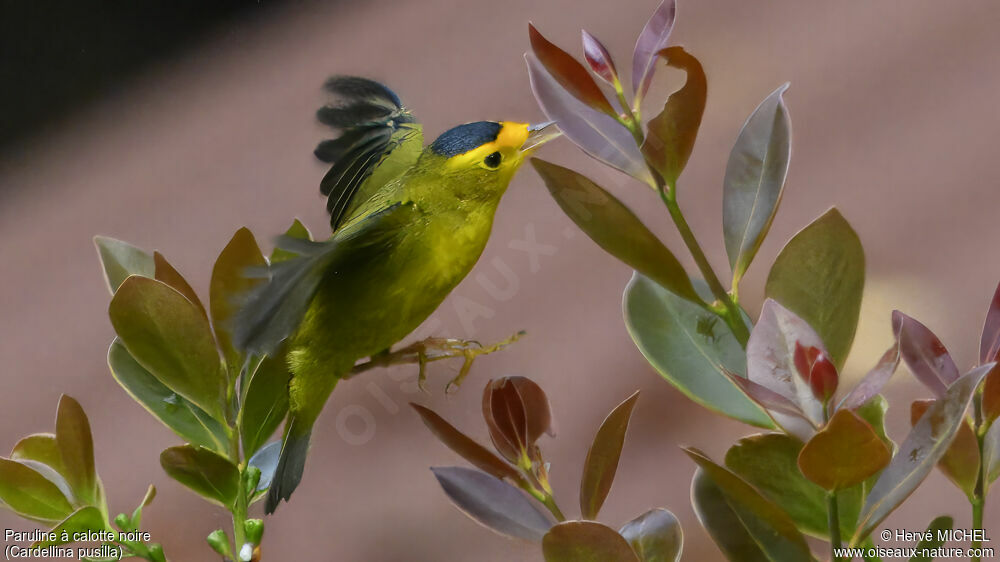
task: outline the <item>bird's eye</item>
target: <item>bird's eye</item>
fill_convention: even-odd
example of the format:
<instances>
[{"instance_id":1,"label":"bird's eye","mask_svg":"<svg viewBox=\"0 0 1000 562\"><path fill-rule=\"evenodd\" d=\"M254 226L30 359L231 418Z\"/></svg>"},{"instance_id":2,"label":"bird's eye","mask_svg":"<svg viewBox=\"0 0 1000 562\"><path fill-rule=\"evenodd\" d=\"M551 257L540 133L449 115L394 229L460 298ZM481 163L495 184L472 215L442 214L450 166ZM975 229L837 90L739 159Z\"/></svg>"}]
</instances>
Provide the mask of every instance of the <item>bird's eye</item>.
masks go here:
<instances>
[{"instance_id":1,"label":"bird's eye","mask_svg":"<svg viewBox=\"0 0 1000 562\"><path fill-rule=\"evenodd\" d=\"M492 168L498 168L501 162L502 156L500 152L493 152L484 159L484 163L487 167Z\"/></svg>"}]
</instances>

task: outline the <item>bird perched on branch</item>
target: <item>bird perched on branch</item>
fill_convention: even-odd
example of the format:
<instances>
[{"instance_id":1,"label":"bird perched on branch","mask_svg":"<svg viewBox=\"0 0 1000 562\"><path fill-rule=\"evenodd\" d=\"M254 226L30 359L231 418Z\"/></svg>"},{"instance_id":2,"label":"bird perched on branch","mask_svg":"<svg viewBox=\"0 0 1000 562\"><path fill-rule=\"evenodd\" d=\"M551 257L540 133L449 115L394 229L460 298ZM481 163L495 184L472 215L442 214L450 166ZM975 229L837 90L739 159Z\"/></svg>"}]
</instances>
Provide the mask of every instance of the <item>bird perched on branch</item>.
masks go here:
<instances>
[{"instance_id":1,"label":"bird perched on branch","mask_svg":"<svg viewBox=\"0 0 1000 562\"><path fill-rule=\"evenodd\" d=\"M281 237L277 245L298 256L269 266L267 281L253 289L235 320L235 345L256 355L273 353L280 347L285 351L290 372L289 409L279 461L267 496L266 511L271 514L282 499L287 501L301 479L313 424L338 381L350 372L359 359L385 352L419 326L471 270L487 243L497 206L511 179L533 149L556 135L546 124L538 126L512 122L483 121L454 126L424 148L421 126L387 86L359 77L333 77L324 86L341 101L318 110L318 120L341 131L339 137L321 142L314 152L319 159L333 165L320 184L331 217L332 237L320 242Z\"/></svg>"}]
</instances>

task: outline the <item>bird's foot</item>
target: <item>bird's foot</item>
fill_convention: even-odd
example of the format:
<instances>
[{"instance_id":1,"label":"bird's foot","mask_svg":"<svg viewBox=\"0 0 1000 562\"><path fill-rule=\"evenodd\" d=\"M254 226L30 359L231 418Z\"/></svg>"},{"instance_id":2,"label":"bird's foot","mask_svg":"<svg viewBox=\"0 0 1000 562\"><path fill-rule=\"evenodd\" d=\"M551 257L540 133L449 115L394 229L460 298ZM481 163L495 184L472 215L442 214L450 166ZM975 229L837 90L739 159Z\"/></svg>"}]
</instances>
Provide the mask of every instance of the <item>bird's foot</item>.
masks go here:
<instances>
[{"instance_id":1,"label":"bird's foot","mask_svg":"<svg viewBox=\"0 0 1000 562\"><path fill-rule=\"evenodd\" d=\"M382 352L371 357L367 362L356 365L352 372L344 378L350 378L372 368L401 364L416 363L418 367L418 387L426 393L427 364L434 361L456 358L462 358L463 362L458 374L446 384L446 393L451 393L457 390L469 373L475 358L496 352L508 346L524 335L525 331L520 331L503 340L487 346L477 341L452 338L431 337L415 342L397 350Z\"/></svg>"}]
</instances>

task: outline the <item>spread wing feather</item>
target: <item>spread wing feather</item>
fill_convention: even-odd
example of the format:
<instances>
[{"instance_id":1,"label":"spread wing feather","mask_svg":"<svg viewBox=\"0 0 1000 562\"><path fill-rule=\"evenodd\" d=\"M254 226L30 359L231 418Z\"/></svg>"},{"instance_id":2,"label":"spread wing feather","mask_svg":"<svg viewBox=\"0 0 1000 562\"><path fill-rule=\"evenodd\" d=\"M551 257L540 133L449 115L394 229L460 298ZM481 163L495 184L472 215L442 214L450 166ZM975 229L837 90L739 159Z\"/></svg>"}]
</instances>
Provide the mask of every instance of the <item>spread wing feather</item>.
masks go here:
<instances>
[{"instance_id":1,"label":"spread wing feather","mask_svg":"<svg viewBox=\"0 0 1000 562\"><path fill-rule=\"evenodd\" d=\"M370 198L384 185L399 176L415 163L422 148L422 128L389 88L377 82L360 77L336 76L327 81L325 88L340 98L340 104L322 107L317 113L318 120L342 131L339 137L321 142L314 152L318 159L334 164L321 182L320 192L328 198L327 209L330 214L331 226L335 232L359 205Z\"/></svg>"},{"instance_id":2,"label":"spread wing feather","mask_svg":"<svg viewBox=\"0 0 1000 562\"><path fill-rule=\"evenodd\" d=\"M267 271L267 280L248 292L243 303L233 321L234 343L238 349L257 354L267 354L275 349L298 328L320 284L328 272L345 269L357 260L380 259L406 230L417 211L414 205L408 202L395 204L345 228L326 241L316 242L286 236L278 237L278 247L298 255L287 260L271 264Z\"/></svg>"}]
</instances>

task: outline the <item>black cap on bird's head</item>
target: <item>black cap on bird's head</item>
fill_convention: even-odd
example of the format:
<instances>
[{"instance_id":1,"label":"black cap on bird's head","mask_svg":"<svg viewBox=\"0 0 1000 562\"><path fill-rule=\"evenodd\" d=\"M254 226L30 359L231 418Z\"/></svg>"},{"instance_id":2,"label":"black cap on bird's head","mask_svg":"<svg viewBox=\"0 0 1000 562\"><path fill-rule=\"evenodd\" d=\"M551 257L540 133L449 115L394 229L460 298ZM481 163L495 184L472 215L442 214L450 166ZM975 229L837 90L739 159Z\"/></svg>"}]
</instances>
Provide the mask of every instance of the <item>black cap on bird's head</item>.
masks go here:
<instances>
[{"instance_id":1,"label":"black cap on bird's head","mask_svg":"<svg viewBox=\"0 0 1000 562\"><path fill-rule=\"evenodd\" d=\"M477 165L489 169L516 167L536 148L559 134L549 127L554 123L550 122L535 125L506 121L479 121L456 126L443 133L427 147L432 154L445 157L449 166L454 167Z\"/></svg>"}]
</instances>

